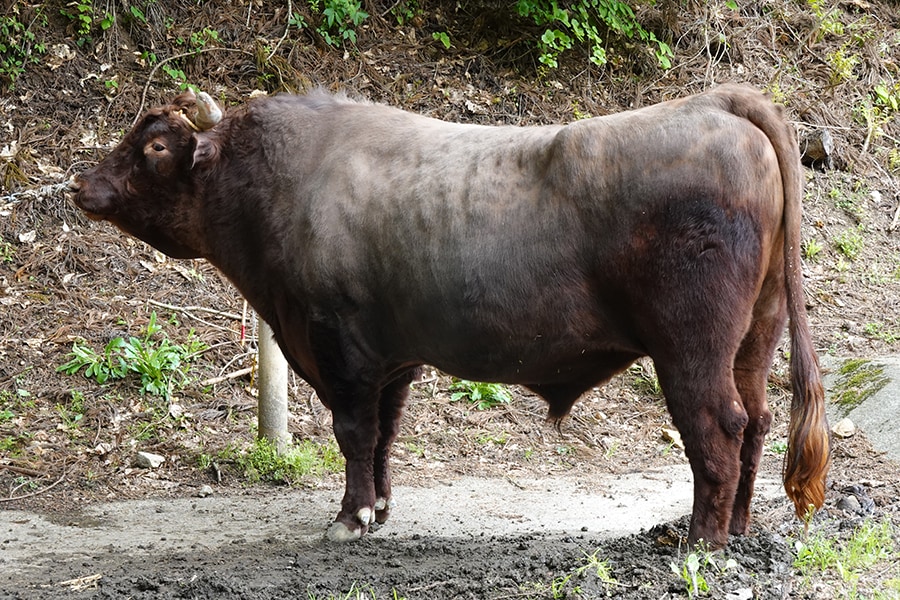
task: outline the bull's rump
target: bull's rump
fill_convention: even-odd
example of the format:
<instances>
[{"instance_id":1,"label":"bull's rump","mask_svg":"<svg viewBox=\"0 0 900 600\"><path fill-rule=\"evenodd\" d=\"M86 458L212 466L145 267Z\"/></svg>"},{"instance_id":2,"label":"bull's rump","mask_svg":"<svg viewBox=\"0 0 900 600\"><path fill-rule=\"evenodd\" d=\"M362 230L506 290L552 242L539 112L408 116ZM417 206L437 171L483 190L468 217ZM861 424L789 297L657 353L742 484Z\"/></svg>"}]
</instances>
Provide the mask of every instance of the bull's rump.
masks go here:
<instances>
[{"instance_id":1,"label":"bull's rump","mask_svg":"<svg viewBox=\"0 0 900 600\"><path fill-rule=\"evenodd\" d=\"M530 382L564 379L595 365L647 353L645 329L665 324L671 303L688 317L702 319L726 286L741 285L742 308L750 307L764 277L782 219L781 177L774 152L766 136L750 123L717 106L715 97L706 95L561 127L523 128L449 124L381 106L338 104L320 117L328 123L326 143L305 121L296 134L320 149L315 164L304 154L304 175L287 196L302 199L303 229L282 238L298 246L285 252L304 257L296 280L322 302L316 313L333 316L384 359L398 363L426 362L467 378Z\"/></svg>"}]
</instances>

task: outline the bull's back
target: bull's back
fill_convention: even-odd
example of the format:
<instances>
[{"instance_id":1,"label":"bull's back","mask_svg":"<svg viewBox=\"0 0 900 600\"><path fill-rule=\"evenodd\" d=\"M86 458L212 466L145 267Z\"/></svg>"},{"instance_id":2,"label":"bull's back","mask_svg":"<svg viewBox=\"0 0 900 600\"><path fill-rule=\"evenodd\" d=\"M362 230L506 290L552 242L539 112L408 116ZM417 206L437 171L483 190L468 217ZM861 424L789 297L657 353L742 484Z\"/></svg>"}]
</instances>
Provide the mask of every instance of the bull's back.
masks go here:
<instances>
[{"instance_id":1,"label":"bull's back","mask_svg":"<svg viewBox=\"0 0 900 600\"><path fill-rule=\"evenodd\" d=\"M635 288L634 279L644 279L644 290L652 294L654 282L646 274L697 267L716 269L716 260L731 260L740 247L720 248L720 241L756 235L751 262L765 263L775 240L772 223L780 223L781 189L774 154L764 135L746 121L702 103L702 97L558 127L496 128L449 124L387 108L351 106L341 123L329 125L329 141L317 162L298 184L311 227L302 238L304 264L316 272L316 287L324 303L342 297L362 329L384 346L379 350L406 360L418 359L460 373L497 372L512 364L518 373L569 365L580 356L644 351L640 329L622 295Z\"/></svg>"}]
</instances>

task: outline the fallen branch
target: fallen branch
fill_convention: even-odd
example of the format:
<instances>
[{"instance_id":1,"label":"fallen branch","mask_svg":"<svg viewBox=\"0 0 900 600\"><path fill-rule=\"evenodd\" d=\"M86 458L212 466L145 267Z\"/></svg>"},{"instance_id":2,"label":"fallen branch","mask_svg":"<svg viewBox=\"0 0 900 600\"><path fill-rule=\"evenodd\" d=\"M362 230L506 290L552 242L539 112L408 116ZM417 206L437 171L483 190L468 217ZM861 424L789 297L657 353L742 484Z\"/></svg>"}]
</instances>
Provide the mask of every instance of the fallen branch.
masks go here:
<instances>
[{"instance_id":1,"label":"fallen branch","mask_svg":"<svg viewBox=\"0 0 900 600\"><path fill-rule=\"evenodd\" d=\"M158 307L181 312L189 314L191 312L202 312L234 320L240 320L241 316L236 314L200 306L192 306L182 307L160 302L150 299L148 303Z\"/></svg>"},{"instance_id":2,"label":"fallen branch","mask_svg":"<svg viewBox=\"0 0 900 600\"><path fill-rule=\"evenodd\" d=\"M898 202L898 206L896 210L890 225L887 230L891 232L895 230L900 222L900 202ZM898 196L898 200L900 200L900 196Z\"/></svg>"},{"instance_id":3,"label":"fallen branch","mask_svg":"<svg viewBox=\"0 0 900 600\"><path fill-rule=\"evenodd\" d=\"M215 51L238 52L253 56L253 54L243 49L222 47L208 47L171 56L156 63L152 68L142 92L140 104L136 112L132 127L136 124L142 113L146 101L146 97L149 87L156 72L161 66L171 61L207 52Z\"/></svg>"},{"instance_id":4,"label":"fallen branch","mask_svg":"<svg viewBox=\"0 0 900 600\"><path fill-rule=\"evenodd\" d=\"M254 367L248 367L225 375L207 379L199 382L199 385L206 386L214 385L232 379L244 376L253 372Z\"/></svg>"},{"instance_id":5,"label":"fallen branch","mask_svg":"<svg viewBox=\"0 0 900 600\"><path fill-rule=\"evenodd\" d=\"M276 43L268 57L266 58L266 62L272 59L281 44L283 43L287 36L291 25L292 11L292 4L291 0L288 0L287 5L287 21L288 23L282 36L277 43Z\"/></svg>"},{"instance_id":6,"label":"fallen branch","mask_svg":"<svg viewBox=\"0 0 900 600\"><path fill-rule=\"evenodd\" d=\"M17 467L12 465L4 464L0 464L0 470L4 469L12 472L31 477L38 478L42 478L47 476L47 474L36 470L22 467Z\"/></svg>"},{"instance_id":7,"label":"fallen branch","mask_svg":"<svg viewBox=\"0 0 900 600\"><path fill-rule=\"evenodd\" d=\"M11 502L25 499L37 496L50 490L63 481L69 472L64 472L55 482L44 488L28 494L6 498L0 498L0 503Z\"/></svg>"},{"instance_id":8,"label":"fallen branch","mask_svg":"<svg viewBox=\"0 0 900 600\"><path fill-rule=\"evenodd\" d=\"M60 586L68 586L71 591L79 591L96 588L103 575L101 574L96 574L94 575L86 576L64 581L59 583Z\"/></svg>"}]
</instances>

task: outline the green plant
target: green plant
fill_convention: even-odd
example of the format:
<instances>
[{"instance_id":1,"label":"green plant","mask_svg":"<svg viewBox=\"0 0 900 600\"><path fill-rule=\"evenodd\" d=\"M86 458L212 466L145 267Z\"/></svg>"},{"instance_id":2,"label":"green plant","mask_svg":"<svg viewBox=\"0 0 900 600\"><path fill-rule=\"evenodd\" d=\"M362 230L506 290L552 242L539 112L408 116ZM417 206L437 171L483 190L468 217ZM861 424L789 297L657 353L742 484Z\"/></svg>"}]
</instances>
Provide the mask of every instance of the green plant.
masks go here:
<instances>
[{"instance_id":1,"label":"green plant","mask_svg":"<svg viewBox=\"0 0 900 600\"><path fill-rule=\"evenodd\" d=\"M91 0L81 0L68 3L65 8L60 9L60 14L66 17L72 22L75 33L80 36L78 44L82 45L89 35L93 24L94 16L94 9Z\"/></svg>"},{"instance_id":2,"label":"green plant","mask_svg":"<svg viewBox=\"0 0 900 600\"><path fill-rule=\"evenodd\" d=\"M306 600L379 600L376 590L369 585L360 585L355 582L353 582L347 592L336 594L332 593L325 596L318 596L307 588ZM392 588L390 597L385 600L407 600L394 588Z\"/></svg>"},{"instance_id":3,"label":"green plant","mask_svg":"<svg viewBox=\"0 0 900 600\"><path fill-rule=\"evenodd\" d=\"M599 558L599 549L590 554L585 553L582 559L583 564L576 569L577 575L582 575L587 572L593 573L600 581L608 586L612 586L619 585L618 581L613 577L607 560Z\"/></svg>"},{"instance_id":4,"label":"green plant","mask_svg":"<svg viewBox=\"0 0 900 600\"><path fill-rule=\"evenodd\" d=\"M880 522L869 520L864 521L847 540L836 540L819 533L811 536L805 541L796 543L797 554L793 564L803 576L810 577L818 573L833 570L845 581L854 581L859 578L861 572L879 563L892 560L896 552L894 540L895 531L890 519L886 517Z\"/></svg>"},{"instance_id":5,"label":"green plant","mask_svg":"<svg viewBox=\"0 0 900 600\"><path fill-rule=\"evenodd\" d=\"M16 388L14 391L6 390L0 390L0 407L19 410L24 409L34 408L34 401L32 395L28 390L23 388L19 380L16 378Z\"/></svg>"},{"instance_id":6,"label":"green plant","mask_svg":"<svg viewBox=\"0 0 900 600\"><path fill-rule=\"evenodd\" d=\"M220 39L218 31L210 27L206 27L198 32L192 32L189 38L189 44L191 49L195 51L202 49L210 42L219 42Z\"/></svg>"},{"instance_id":7,"label":"green plant","mask_svg":"<svg viewBox=\"0 0 900 600\"><path fill-rule=\"evenodd\" d=\"M178 85L179 89L183 90L188 87L187 78L184 71L168 63L162 64L160 68Z\"/></svg>"},{"instance_id":8,"label":"green plant","mask_svg":"<svg viewBox=\"0 0 900 600\"><path fill-rule=\"evenodd\" d=\"M8 263L13 261L15 257L15 247L11 243L4 241L0 236L0 263Z\"/></svg>"},{"instance_id":9,"label":"green plant","mask_svg":"<svg viewBox=\"0 0 900 600\"><path fill-rule=\"evenodd\" d=\"M449 36L446 32L433 32L431 37L435 40L440 42L446 49L450 49L451 43Z\"/></svg>"},{"instance_id":10,"label":"green plant","mask_svg":"<svg viewBox=\"0 0 900 600\"><path fill-rule=\"evenodd\" d=\"M12 454L18 451L19 445L19 441L18 437L10 436L5 437L0 437L0 452L3 452L5 454Z\"/></svg>"},{"instance_id":11,"label":"green plant","mask_svg":"<svg viewBox=\"0 0 900 600\"><path fill-rule=\"evenodd\" d=\"M775 440L770 443L769 447L770 451L774 454L780 455L784 455L787 450L787 442L783 440Z\"/></svg>"},{"instance_id":12,"label":"green plant","mask_svg":"<svg viewBox=\"0 0 900 600\"><path fill-rule=\"evenodd\" d=\"M456 379L450 386L451 396L451 401L458 401L464 399L473 404L480 410L491 408L503 404L509 404L512 400L512 396L506 387L502 384L477 382Z\"/></svg>"},{"instance_id":13,"label":"green plant","mask_svg":"<svg viewBox=\"0 0 900 600\"><path fill-rule=\"evenodd\" d=\"M886 327L882 323L869 322L862 327L865 334L873 338L878 339L891 345L900 339L897 332Z\"/></svg>"},{"instance_id":14,"label":"green plant","mask_svg":"<svg viewBox=\"0 0 900 600\"><path fill-rule=\"evenodd\" d=\"M861 232L863 228L857 227L857 228L845 230L835 238L835 245L840 252L849 259L853 260L857 258L862 250L864 245L864 240Z\"/></svg>"},{"instance_id":15,"label":"green plant","mask_svg":"<svg viewBox=\"0 0 900 600\"><path fill-rule=\"evenodd\" d=\"M485 434L478 435L476 439L478 443L483 445L492 444L502 447L509 441L509 434L505 433Z\"/></svg>"},{"instance_id":16,"label":"green plant","mask_svg":"<svg viewBox=\"0 0 900 600\"><path fill-rule=\"evenodd\" d=\"M0 424L10 421L15 418L15 414L11 410L5 409L0 409Z\"/></svg>"},{"instance_id":17,"label":"green plant","mask_svg":"<svg viewBox=\"0 0 900 600\"><path fill-rule=\"evenodd\" d=\"M16 81L25 71L28 64L40 62L39 55L46 52L46 47L43 42L39 42L33 28L36 23L44 24L46 22L40 6L36 9L35 15L28 25L24 24L20 19L22 11L22 3L18 2L11 9L9 14L0 16L0 78L9 89L13 88Z\"/></svg>"},{"instance_id":18,"label":"green plant","mask_svg":"<svg viewBox=\"0 0 900 600\"><path fill-rule=\"evenodd\" d=\"M135 5L131 5L129 9L132 18L141 23L146 25L148 23L147 18L143 10L139 7Z\"/></svg>"},{"instance_id":19,"label":"green plant","mask_svg":"<svg viewBox=\"0 0 900 600\"><path fill-rule=\"evenodd\" d=\"M162 326L157 323L157 314L153 311L143 336L127 338L116 337L107 344L100 355L82 341L75 341L67 362L57 367L57 371L72 375L84 370L84 375L102 385L111 379L122 379L131 374L136 374L140 379L140 392L168 398L175 387L180 388L187 384L189 379L187 374L192 360L206 349L206 345L194 337L193 331L189 332L187 340L184 344L173 343L162 332ZM154 338L160 333L160 339Z\"/></svg>"},{"instance_id":20,"label":"green plant","mask_svg":"<svg viewBox=\"0 0 900 600\"><path fill-rule=\"evenodd\" d=\"M672 571L684 581L690 598L694 597L701 593L705 593L709 591L708 585L701 571L700 555L694 552L690 552L687 556L682 564L680 569L674 562L670 564Z\"/></svg>"},{"instance_id":21,"label":"green plant","mask_svg":"<svg viewBox=\"0 0 900 600\"><path fill-rule=\"evenodd\" d=\"M651 46L658 62L664 68L670 68L673 53L670 47L644 28L638 21L631 6L622 0L576 0L561 8L557 0L517 0L516 9L519 15L533 20L538 26L547 26L538 43L540 52L539 61L548 67L554 68L558 66L558 58L563 52L573 49L576 43L587 45L590 53L589 61L602 67L607 62L606 45L600 31L605 30L631 41L639 41L646 45Z\"/></svg>"},{"instance_id":22,"label":"green plant","mask_svg":"<svg viewBox=\"0 0 900 600\"><path fill-rule=\"evenodd\" d=\"M394 4L390 11L396 19L399 25L403 25L409 22L421 13L421 11L418 0L400 0Z\"/></svg>"},{"instance_id":23,"label":"green plant","mask_svg":"<svg viewBox=\"0 0 900 600\"><path fill-rule=\"evenodd\" d=\"M63 426L67 429L76 429L79 425L84 416L84 397L82 393L73 389L70 393L70 401L66 404L57 404L56 409L62 421Z\"/></svg>"},{"instance_id":24,"label":"green plant","mask_svg":"<svg viewBox=\"0 0 900 600\"><path fill-rule=\"evenodd\" d=\"M817 22L815 39L820 42L825 36L842 36L844 33L844 26L841 20L841 14L839 10L835 8L826 11L824 4L825 0L809 0L808 4Z\"/></svg>"},{"instance_id":25,"label":"green plant","mask_svg":"<svg viewBox=\"0 0 900 600\"><path fill-rule=\"evenodd\" d=\"M688 554L680 566L674 563L670 563L670 567L673 573L684 581L690 599L702 594L706 594L711 590L704 574L710 568L714 569L720 573L737 566L737 562L733 559L728 559L720 566L716 559L716 555L701 545L698 548Z\"/></svg>"},{"instance_id":26,"label":"green plant","mask_svg":"<svg viewBox=\"0 0 900 600\"><path fill-rule=\"evenodd\" d=\"M329 45L339 48L346 40L355 44L357 37L356 29L370 16L363 10L360 0L309 0L309 5L314 12L320 12L323 18L321 23L316 30ZM320 11L320 1L322 6Z\"/></svg>"},{"instance_id":27,"label":"green plant","mask_svg":"<svg viewBox=\"0 0 900 600\"><path fill-rule=\"evenodd\" d=\"M410 441L406 441L403 445L406 450L410 453L418 457L424 457L425 453L425 448L423 445Z\"/></svg>"},{"instance_id":28,"label":"green plant","mask_svg":"<svg viewBox=\"0 0 900 600\"><path fill-rule=\"evenodd\" d=\"M891 148L888 153L888 168L891 172L895 173L900 172L900 149L896 148Z\"/></svg>"},{"instance_id":29,"label":"green plant","mask_svg":"<svg viewBox=\"0 0 900 600\"><path fill-rule=\"evenodd\" d=\"M900 112L900 84L896 83L891 86L883 82L874 87L873 94L873 104L883 112L889 114Z\"/></svg>"},{"instance_id":30,"label":"green plant","mask_svg":"<svg viewBox=\"0 0 900 600\"><path fill-rule=\"evenodd\" d=\"M214 460L212 456L205 453L201 453L197 458L197 464L198 468L204 471L210 468L214 464Z\"/></svg>"},{"instance_id":31,"label":"green plant","mask_svg":"<svg viewBox=\"0 0 900 600\"><path fill-rule=\"evenodd\" d=\"M234 461L239 467L246 478L253 482L264 481L292 484L297 482L307 475L318 476L328 472L339 472L343 470L344 459L334 442L322 445L306 439L279 452L274 444L264 439L257 439L249 451L245 453L229 447L220 454L220 458Z\"/></svg>"},{"instance_id":32,"label":"green plant","mask_svg":"<svg viewBox=\"0 0 900 600\"><path fill-rule=\"evenodd\" d=\"M823 247L817 240L813 238L809 238L803 245L803 251L804 257L808 260L814 260L820 253L823 249Z\"/></svg>"},{"instance_id":33,"label":"green plant","mask_svg":"<svg viewBox=\"0 0 900 600\"><path fill-rule=\"evenodd\" d=\"M866 212L864 207L866 191L863 187L859 187L849 192L836 187L829 189L828 195L832 200L835 207L843 211L854 219L858 223L864 222L866 216Z\"/></svg>"},{"instance_id":34,"label":"green plant","mask_svg":"<svg viewBox=\"0 0 900 600\"><path fill-rule=\"evenodd\" d=\"M305 29L308 25L306 19L303 14L297 12L293 12L290 17L288 22L289 26L297 28L299 30Z\"/></svg>"},{"instance_id":35,"label":"green plant","mask_svg":"<svg viewBox=\"0 0 900 600\"><path fill-rule=\"evenodd\" d=\"M662 397L662 389L652 363L639 362L632 364L628 369L629 376L632 376L632 384L636 391L643 395L654 397Z\"/></svg>"},{"instance_id":36,"label":"green plant","mask_svg":"<svg viewBox=\"0 0 900 600\"><path fill-rule=\"evenodd\" d=\"M829 81L832 86L856 79L854 78L854 70L859 63L860 59L858 55L852 53L848 54L846 45L827 54L825 58L831 70L829 76Z\"/></svg>"}]
</instances>

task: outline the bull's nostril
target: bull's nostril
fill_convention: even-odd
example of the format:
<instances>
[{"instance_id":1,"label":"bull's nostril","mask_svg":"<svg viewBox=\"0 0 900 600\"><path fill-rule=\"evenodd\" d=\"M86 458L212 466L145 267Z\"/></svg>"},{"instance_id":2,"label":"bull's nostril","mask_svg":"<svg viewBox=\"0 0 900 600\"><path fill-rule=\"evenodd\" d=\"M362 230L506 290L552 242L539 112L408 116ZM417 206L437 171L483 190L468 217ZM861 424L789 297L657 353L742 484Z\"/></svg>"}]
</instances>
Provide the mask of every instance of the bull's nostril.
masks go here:
<instances>
[{"instance_id":1,"label":"bull's nostril","mask_svg":"<svg viewBox=\"0 0 900 600\"><path fill-rule=\"evenodd\" d=\"M80 191L81 185L74 176L68 180L67 185L67 190L74 192Z\"/></svg>"}]
</instances>

